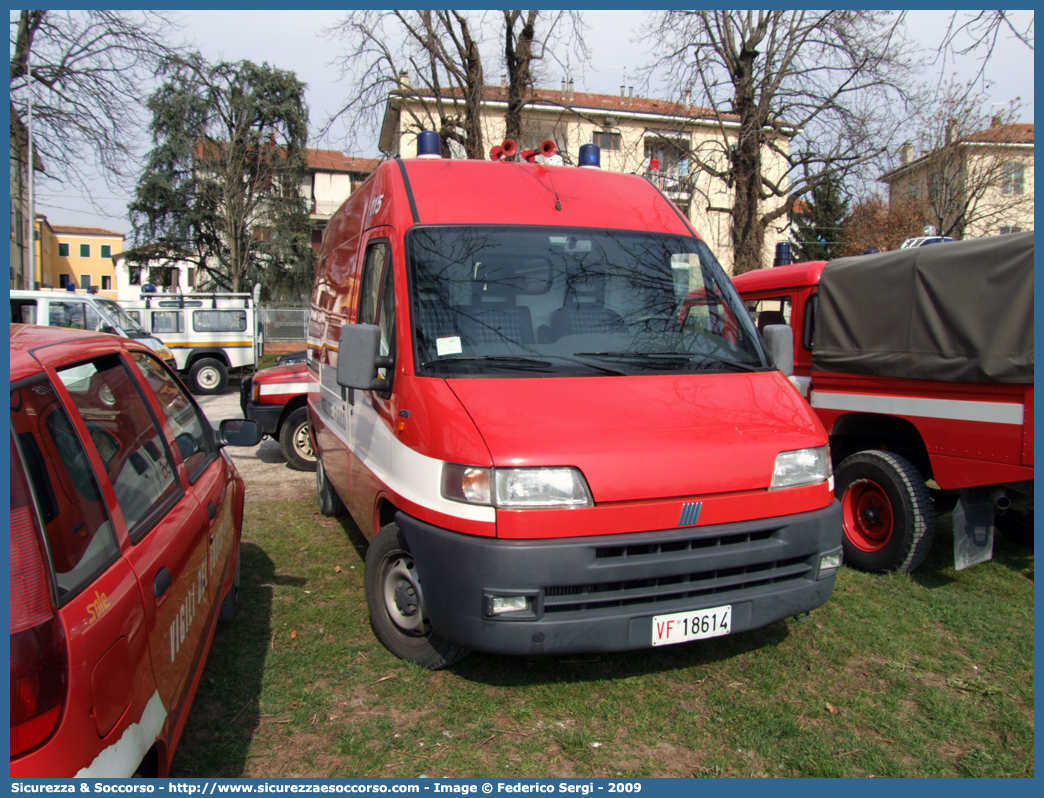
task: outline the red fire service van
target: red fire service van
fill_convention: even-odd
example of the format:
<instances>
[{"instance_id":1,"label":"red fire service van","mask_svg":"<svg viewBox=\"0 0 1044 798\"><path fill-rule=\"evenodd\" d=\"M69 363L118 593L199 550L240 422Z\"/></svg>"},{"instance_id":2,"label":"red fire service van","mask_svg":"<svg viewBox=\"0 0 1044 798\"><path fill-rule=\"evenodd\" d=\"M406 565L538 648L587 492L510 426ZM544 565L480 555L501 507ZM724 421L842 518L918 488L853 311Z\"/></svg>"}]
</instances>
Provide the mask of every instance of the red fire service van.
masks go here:
<instances>
[{"instance_id":1,"label":"red fire service van","mask_svg":"<svg viewBox=\"0 0 1044 798\"><path fill-rule=\"evenodd\" d=\"M830 432L830 447L836 470L836 490L843 507L846 562L871 571L912 571L924 560L934 535L934 509L928 488L944 503L946 496L959 497L953 515L955 565L960 569L992 557L994 525L1012 539L1032 546L1034 393L1033 320L1033 233L1024 233L848 258L775 267L737 276L732 281L761 327L788 323L793 329L793 379Z\"/></svg>"},{"instance_id":2,"label":"red fire service van","mask_svg":"<svg viewBox=\"0 0 1044 798\"><path fill-rule=\"evenodd\" d=\"M715 257L674 205L641 177L601 172L597 147L580 147L580 167L547 166L528 151L515 161L513 142L494 148L492 161L441 159L435 133L418 136L419 158L384 162L332 217L323 238L308 327L309 364L320 383L309 404L317 455L317 486L323 514L350 513L369 540L364 581L373 629L393 654L435 668L451 664L470 650L522 654L623 650L678 643L751 629L816 608L829 598L841 560L840 506L834 501L826 434L818 420L768 356L747 313ZM706 297L698 312L685 312L684 299L699 288ZM724 317L736 320L732 335L721 334Z\"/></svg>"},{"instance_id":3,"label":"red fire service van","mask_svg":"<svg viewBox=\"0 0 1044 798\"><path fill-rule=\"evenodd\" d=\"M225 420L216 432L169 368L140 341L76 330L11 324L10 379L10 777L117 777L166 775L200 680L217 621L234 619L238 609L239 547L245 484L222 446L258 444L261 432L254 421Z\"/></svg>"},{"instance_id":4,"label":"red fire service van","mask_svg":"<svg viewBox=\"0 0 1044 798\"><path fill-rule=\"evenodd\" d=\"M289 466L295 470L312 471L317 467L309 428L307 400L309 391L319 389L311 371L303 361L263 369L244 379L241 384L240 404L245 418L258 421L264 433L278 441Z\"/></svg>"}]
</instances>

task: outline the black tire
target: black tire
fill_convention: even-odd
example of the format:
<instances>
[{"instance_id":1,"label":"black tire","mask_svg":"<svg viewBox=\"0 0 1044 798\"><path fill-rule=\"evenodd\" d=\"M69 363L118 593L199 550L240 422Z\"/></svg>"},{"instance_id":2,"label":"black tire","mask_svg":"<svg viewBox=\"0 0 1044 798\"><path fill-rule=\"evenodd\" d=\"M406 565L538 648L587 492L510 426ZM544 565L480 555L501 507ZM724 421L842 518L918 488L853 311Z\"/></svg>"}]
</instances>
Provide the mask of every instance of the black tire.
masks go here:
<instances>
[{"instance_id":1,"label":"black tire","mask_svg":"<svg viewBox=\"0 0 1044 798\"><path fill-rule=\"evenodd\" d=\"M1004 514L995 518L995 526L1005 537L1013 542L1033 549L1034 544L1033 523L1033 510L1023 511L1016 511L1009 509Z\"/></svg>"},{"instance_id":2,"label":"black tire","mask_svg":"<svg viewBox=\"0 0 1044 798\"><path fill-rule=\"evenodd\" d=\"M866 571L910 573L921 564L929 551L934 531L934 510L927 488L919 472L908 460L891 452L868 450L849 456L839 466L835 474L835 493L842 503L844 532L843 545L845 563Z\"/></svg>"},{"instance_id":3,"label":"black tire","mask_svg":"<svg viewBox=\"0 0 1044 798\"><path fill-rule=\"evenodd\" d=\"M330 517L344 516L348 511L343 502L330 482L326 477L321 459L317 459L316 470L317 491L320 513L325 516Z\"/></svg>"},{"instance_id":4,"label":"black tire","mask_svg":"<svg viewBox=\"0 0 1044 798\"><path fill-rule=\"evenodd\" d=\"M219 622L226 623L232 622L237 618L239 609L240 563L240 559L238 549L235 564L233 584L223 600L219 613Z\"/></svg>"},{"instance_id":5,"label":"black tire","mask_svg":"<svg viewBox=\"0 0 1044 798\"><path fill-rule=\"evenodd\" d=\"M316 457L311 443L307 405L292 412L283 424L280 430L279 443L288 464L291 468L300 471L316 471Z\"/></svg>"},{"instance_id":6,"label":"black tire","mask_svg":"<svg viewBox=\"0 0 1044 798\"><path fill-rule=\"evenodd\" d=\"M469 654L471 650L450 643L437 635L426 617L422 591L416 575L416 569L406 541L397 524L391 523L382 528L370 543L366 554L364 582L371 623L378 638L392 654L402 659L416 663L431 670L438 670L454 664Z\"/></svg>"},{"instance_id":7,"label":"black tire","mask_svg":"<svg viewBox=\"0 0 1044 798\"><path fill-rule=\"evenodd\" d=\"M201 395L212 395L221 393L228 384L228 373L224 363L214 358L201 358L193 363L190 369L189 376L190 387L193 393Z\"/></svg>"}]
</instances>

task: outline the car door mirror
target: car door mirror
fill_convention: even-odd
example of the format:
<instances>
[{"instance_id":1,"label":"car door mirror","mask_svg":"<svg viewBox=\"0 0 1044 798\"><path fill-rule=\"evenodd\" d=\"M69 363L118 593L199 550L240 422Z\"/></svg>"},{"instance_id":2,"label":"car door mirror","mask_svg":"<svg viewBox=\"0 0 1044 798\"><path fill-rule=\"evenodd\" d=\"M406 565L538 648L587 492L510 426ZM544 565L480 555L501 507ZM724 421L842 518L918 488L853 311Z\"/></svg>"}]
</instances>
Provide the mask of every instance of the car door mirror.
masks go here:
<instances>
[{"instance_id":1,"label":"car door mirror","mask_svg":"<svg viewBox=\"0 0 1044 798\"><path fill-rule=\"evenodd\" d=\"M787 377L792 376L794 369L793 332L791 326L784 324L771 324L764 327L762 334L766 347L773 362L780 371Z\"/></svg>"},{"instance_id":2,"label":"car door mirror","mask_svg":"<svg viewBox=\"0 0 1044 798\"><path fill-rule=\"evenodd\" d=\"M262 436L260 424L256 420L242 419L226 419L220 422L217 437L219 445L224 446L251 447L260 443Z\"/></svg>"},{"instance_id":3,"label":"car door mirror","mask_svg":"<svg viewBox=\"0 0 1044 798\"><path fill-rule=\"evenodd\" d=\"M355 389L384 391L390 389L390 380L377 378L377 368L390 369L394 364L394 358L379 356L381 331L379 326L370 324L344 324L340 330L337 369L337 383L342 387Z\"/></svg>"}]
</instances>

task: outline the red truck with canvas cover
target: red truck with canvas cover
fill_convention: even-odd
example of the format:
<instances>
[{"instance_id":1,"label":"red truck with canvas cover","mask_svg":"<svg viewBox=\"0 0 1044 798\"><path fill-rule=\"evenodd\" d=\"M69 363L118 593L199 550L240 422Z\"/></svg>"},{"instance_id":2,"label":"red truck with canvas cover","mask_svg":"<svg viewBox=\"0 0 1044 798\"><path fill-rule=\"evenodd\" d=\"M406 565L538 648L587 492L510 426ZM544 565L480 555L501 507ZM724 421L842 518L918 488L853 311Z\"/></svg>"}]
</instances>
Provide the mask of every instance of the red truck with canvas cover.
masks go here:
<instances>
[{"instance_id":1,"label":"red truck with canvas cover","mask_svg":"<svg viewBox=\"0 0 1044 798\"><path fill-rule=\"evenodd\" d=\"M993 525L1016 541L1033 544L1034 395L1033 348L1033 233L1022 233L863 256L774 267L737 276L732 280L762 330L789 324L793 339L793 380L830 433L837 493L843 503L846 562L873 571L911 571L926 557L933 536L934 510L929 489L938 497L959 496L953 515L955 562L959 569L992 557Z\"/></svg>"},{"instance_id":2,"label":"red truck with canvas cover","mask_svg":"<svg viewBox=\"0 0 1044 798\"><path fill-rule=\"evenodd\" d=\"M442 160L434 150L383 163L334 215L325 231L308 323L308 345L319 390L308 397L315 439L320 510L328 515L349 512L369 540L364 580L373 628L392 653L433 668L451 665L470 649L525 655L643 648L736 633L809 611L829 599L840 562L840 508L833 498L826 434L818 420L770 359L724 272L683 214L641 177L599 171L594 145L583 145L578 169L524 161ZM686 296L699 288L714 311L725 309L739 323L730 339L717 334L701 312L682 317Z\"/></svg>"}]
</instances>

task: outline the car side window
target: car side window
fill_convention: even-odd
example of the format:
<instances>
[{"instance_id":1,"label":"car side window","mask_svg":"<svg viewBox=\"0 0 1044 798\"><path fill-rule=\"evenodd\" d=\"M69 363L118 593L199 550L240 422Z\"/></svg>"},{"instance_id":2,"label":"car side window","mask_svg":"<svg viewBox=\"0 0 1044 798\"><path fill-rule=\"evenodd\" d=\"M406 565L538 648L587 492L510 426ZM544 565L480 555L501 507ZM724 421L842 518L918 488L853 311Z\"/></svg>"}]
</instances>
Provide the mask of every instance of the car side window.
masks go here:
<instances>
[{"instance_id":1,"label":"car side window","mask_svg":"<svg viewBox=\"0 0 1044 798\"><path fill-rule=\"evenodd\" d=\"M153 356L140 352L133 352L132 358L156 395L171 428L176 443L187 470L190 483L195 483L215 457L217 452L212 436L208 432L208 423L168 370Z\"/></svg>"},{"instance_id":2,"label":"car side window","mask_svg":"<svg viewBox=\"0 0 1044 798\"><path fill-rule=\"evenodd\" d=\"M60 603L64 603L82 591L119 556L119 548L97 480L83 445L53 386L45 378L11 390L11 423L32 488L44 530Z\"/></svg>"},{"instance_id":3,"label":"car side window","mask_svg":"<svg viewBox=\"0 0 1044 798\"><path fill-rule=\"evenodd\" d=\"M163 516L182 494L174 463L161 430L152 415L138 385L120 357L109 355L86 363L58 370L58 375L71 395L76 408L90 433L90 437L103 463L123 514L132 542L137 543Z\"/></svg>"},{"instance_id":4,"label":"car side window","mask_svg":"<svg viewBox=\"0 0 1044 798\"><path fill-rule=\"evenodd\" d=\"M377 242L368 248L364 264L359 310L358 323L373 324L377 323L377 309L383 274L385 264L387 260L388 246L387 242Z\"/></svg>"}]
</instances>

